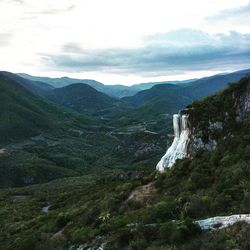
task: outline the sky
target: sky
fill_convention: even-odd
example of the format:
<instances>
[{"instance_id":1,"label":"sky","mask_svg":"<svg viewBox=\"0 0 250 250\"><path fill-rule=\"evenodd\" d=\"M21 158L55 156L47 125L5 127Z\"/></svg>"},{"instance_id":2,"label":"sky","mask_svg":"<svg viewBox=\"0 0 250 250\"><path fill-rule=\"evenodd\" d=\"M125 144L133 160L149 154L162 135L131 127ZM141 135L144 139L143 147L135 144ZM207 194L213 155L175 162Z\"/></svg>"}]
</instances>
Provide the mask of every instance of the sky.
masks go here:
<instances>
[{"instance_id":1,"label":"sky","mask_svg":"<svg viewBox=\"0 0 250 250\"><path fill-rule=\"evenodd\" d=\"M0 0L0 69L17 73L22 72L34 75L56 77L66 76L85 79L93 79L106 84L120 84L131 85L136 83L158 81L191 79L226 72L250 68L250 0L244 0L103 0L8 0Z\"/></svg>"}]
</instances>

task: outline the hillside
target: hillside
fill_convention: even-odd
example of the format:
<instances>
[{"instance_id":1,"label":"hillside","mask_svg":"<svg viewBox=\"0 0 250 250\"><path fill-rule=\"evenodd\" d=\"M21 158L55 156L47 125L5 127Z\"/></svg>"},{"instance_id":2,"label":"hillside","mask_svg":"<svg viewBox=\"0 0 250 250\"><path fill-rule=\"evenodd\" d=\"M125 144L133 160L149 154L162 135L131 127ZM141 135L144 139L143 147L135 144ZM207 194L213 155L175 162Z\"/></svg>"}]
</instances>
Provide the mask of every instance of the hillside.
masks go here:
<instances>
[{"instance_id":1,"label":"hillside","mask_svg":"<svg viewBox=\"0 0 250 250\"><path fill-rule=\"evenodd\" d=\"M139 88L137 89L144 90L149 89L155 86L156 85L161 85L168 84L175 85L179 85L192 84L193 80L194 81L198 79L191 79L189 80L174 81L170 81L154 82L149 82L141 83L133 85L131 86L135 87Z\"/></svg>"},{"instance_id":2,"label":"hillside","mask_svg":"<svg viewBox=\"0 0 250 250\"><path fill-rule=\"evenodd\" d=\"M196 138L200 138L205 145L209 140L216 140L216 148L209 150L205 147L199 147L197 151L192 150L192 158L187 158L177 161L174 166L163 173L153 172L149 174L139 175L113 174L109 176L94 178L90 176L58 180L47 184L11 189L1 190L0 194L1 212L0 216L4 226L0 230L1 245L6 249L39 249L44 246L48 249L76 249L80 247L91 247L95 249L101 246L107 249L146 249L151 250L170 249L249 249L249 234L250 226L243 222L237 223L227 228L214 231L207 230L203 231L193 221L204 219L212 216L238 214L249 214L249 204L250 200L249 189L250 176L249 169L249 153L250 78L244 78L237 84L233 84L228 88L201 101L197 101L188 106L187 110L181 111L189 115L189 124L191 131L191 147ZM222 126L215 126L218 122L222 122ZM218 224L217 229L222 225Z\"/></svg>"},{"instance_id":3,"label":"hillside","mask_svg":"<svg viewBox=\"0 0 250 250\"><path fill-rule=\"evenodd\" d=\"M110 113L113 110L118 110L122 105L126 106L122 102L118 100L108 96L98 91L86 84L80 83L75 83L77 84L72 84L62 88L57 88L49 92L46 97L50 100L59 104L67 107L82 113L93 115Z\"/></svg>"},{"instance_id":4,"label":"hillside","mask_svg":"<svg viewBox=\"0 0 250 250\"><path fill-rule=\"evenodd\" d=\"M195 79L179 81L174 81L152 82L135 84L131 86L118 85L106 85L94 80L86 79L77 79L66 77L56 78L33 76L23 73L19 73L18 75L26 79L30 80L34 82L38 82L39 88L43 85L49 84L55 88L61 88L72 84L79 83L87 84L88 85L100 92L115 98L123 98L129 103L136 106L140 106L145 104L150 101L157 102L153 97L157 99L162 97L161 92L162 90L168 100L168 95L166 94L166 90L165 85L171 86L174 85L181 87L184 87L183 92L180 94L185 98L192 98L192 100L201 98L215 92L230 82L238 80L248 74L249 74L250 70L244 70L231 73L212 76L199 79ZM166 109L168 104L165 99L165 104L160 105L154 104L155 110L162 106ZM153 89L156 85L158 88L159 84L162 88ZM191 100L186 100L185 105L187 105ZM195 85L190 89L185 87L189 87ZM203 85L204 89L200 87ZM152 93L150 93L152 88Z\"/></svg>"},{"instance_id":5,"label":"hillside","mask_svg":"<svg viewBox=\"0 0 250 250\"><path fill-rule=\"evenodd\" d=\"M6 74L0 74L0 100L1 106L0 117L1 121L0 126L0 187L17 186L45 182L58 178L66 176L78 176L84 174L105 175L111 172L119 172L139 170L139 171L153 169L153 163L164 151L164 146L159 146L160 142L167 139L165 135L158 133L151 134L146 132L148 126L137 120L131 121L125 117L126 123L107 119L88 117L45 100L35 95L22 86L21 82L6 76ZM86 90L90 90L99 97L101 96L102 103L97 104L102 108L114 100L107 96L92 89L88 85ZM82 84L79 85L81 90ZM85 84L83 87L85 92Z\"/></svg>"},{"instance_id":6,"label":"hillside","mask_svg":"<svg viewBox=\"0 0 250 250\"><path fill-rule=\"evenodd\" d=\"M0 186L22 185L47 181L56 178L75 175L79 174L61 160L61 164L58 164L58 160L54 159L49 159L48 155L41 148L48 147L48 145L58 144L59 140L63 135L66 138L73 139L70 135L70 131L76 129L82 129L85 127L91 127L92 121L86 117L66 111L65 109L48 102L35 95L22 86L21 81L16 81L5 73L0 75L0 101L1 105L0 118L0 146L1 150L0 159ZM70 141L64 143L70 147ZM73 156L69 154L67 159L71 159ZM62 144L60 151L63 152Z\"/></svg>"},{"instance_id":7,"label":"hillside","mask_svg":"<svg viewBox=\"0 0 250 250\"><path fill-rule=\"evenodd\" d=\"M88 79L76 79L67 77L55 78L33 76L23 73L19 73L18 75L26 79L32 80L33 81L37 81L41 82L46 83L56 88L61 88L72 84L79 83L87 84L98 91L103 93L112 97L120 98L126 96L131 96L140 91L140 88L134 87L130 87L122 85L105 85L97 81Z\"/></svg>"},{"instance_id":8,"label":"hillside","mask_svg":"<svg viewBox=\"0 0 250 250\"><path fill-rule=\"evenodd\" d=\"M29 136L33 136L39 134L43 130L45 131L57 129L58 125L55 118L62 116L62 112L60 113L59 109L37 97L23 87L23 82L14 80L5 73L0 73L0 100L1 106L0 117L1 121L0 128L0 144L13 141L17 139L25 138Z\"/></svg>"},{"instance_id":9,"label":"hillside","mask_svg":"<svg viewBox=\"0 0 250 250\"><path fill-rule=\"evenodd\" d=\"M28 79L34 81L38 81L49 84L55 88L60 88L76 83L84 83L89 85L94 88L102 88L102 86L103 84L94 80L86 79L75 79L67 77L55 78L46 77L32 76L28 74L23 73L19 73L18 75L26 79Z\"/></svg>"},{"instance_id":10,"label":"hillside","mask_svg":"<svg viewBox=\"0 0 250 250\"><path fill-rule=\"evenodd\" d=\"M174 85L172 84L156 85L150 89L139 92L135 95L130 97L125 97L121 99L138 108L142 109L149 109L153 112L160 113L164 112L167 113L172 113L176 112L183 107L191 102L202 98L214 93L219 90L227 86L229 82L237 81L241 78L249 74L250 70L245 70L227 74L221 75L217 75L192 81L187 83Z\"/></svg>"},{"instance_id":11,"label":"hillside","mask_svg":"<svg viewBox=\"0 0 250 250\"><path fill-rule=\"evenodd\" d=\"M42 82L29 80L19 76L19 75L11 73L12 72L2 72L4 71L0 72L1 75L4 75L9 78L15 81L31 92L36 95L42 96L42 97L46 95L48 91L50 91L54 89L54 87L46 83Z\"/></svg>"}]
</instances>

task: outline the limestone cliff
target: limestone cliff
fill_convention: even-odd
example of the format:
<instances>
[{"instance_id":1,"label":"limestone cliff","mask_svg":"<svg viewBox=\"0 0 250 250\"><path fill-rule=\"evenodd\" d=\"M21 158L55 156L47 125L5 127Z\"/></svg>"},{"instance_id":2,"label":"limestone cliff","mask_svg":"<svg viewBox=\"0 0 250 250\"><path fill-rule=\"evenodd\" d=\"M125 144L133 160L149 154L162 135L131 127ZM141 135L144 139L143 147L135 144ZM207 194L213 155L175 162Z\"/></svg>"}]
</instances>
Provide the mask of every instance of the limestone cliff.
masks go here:
<instances>
[{"instance_id":1,"label":"limestone cliff","mask_svg":"<svg viewBox=\"0 0 250 250\"><path fill-rule=\"evenodd\" d=\"M240 80L238 84L233 84L227 89L212 96L210 96L201 101L197 101L173 116L174 139L172 144L160 161L157 165L157 170L162 171L173 166L177 159L181 159L187 157L194 157L199 151L208 150L210 151L216 149L218 145L221 146L226 143L230 143L230 138L234 136L234 130L240 130L242 125L250 130L250 77L247 77Z\"/></svg>"}]
</instances>

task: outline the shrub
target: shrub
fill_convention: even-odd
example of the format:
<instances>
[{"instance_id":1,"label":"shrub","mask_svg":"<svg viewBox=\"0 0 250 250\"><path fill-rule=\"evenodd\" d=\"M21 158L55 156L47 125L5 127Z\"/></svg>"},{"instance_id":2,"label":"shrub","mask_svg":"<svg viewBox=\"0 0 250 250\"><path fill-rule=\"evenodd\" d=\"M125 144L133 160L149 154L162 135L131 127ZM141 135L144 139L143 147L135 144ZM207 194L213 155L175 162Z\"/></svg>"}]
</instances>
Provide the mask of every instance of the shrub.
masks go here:
<instances>
[{"instance_id":1,"label":"shrub","mask_svg":"<svg viewBox=\"0 0 250 250\"><path fill-rule=\"evenodd\" d=\"M67 214L63 213L59 213L57 218L56 220L56 224L59 229L63 228L69 221L69 216Z\"/></svg>"},{"instance_id":2,"label":"shrub","mask_svg":"<svg viewBox=\"0 0 250 250\"><path fill-rule=\"evenodd\" d=\"M77 243L83 243L89 240L95 236L95 231L91 229L87 228L79 228L75 230L71 233L71 238L72 242Z\"/></svg>"},{"instance_id":3,"label":"shrub","mask_svg":"<svg viewBox=\"0 0 250 250\"><path fill-rule=\"evenodd\" d=\"M159 239L163 241L163 242L170 243L172 240L172 236L175 229L175 225L170 221L171 222L167 222L161 225L159 229Z\"/></svg>"},{"instance_id":4,"label":"shrub","mask_svg":"<svg viewBox=\"0 0 250 250\"><path fill-rule=\"evenodd\" d=\"M160 222L165 221L172 218L172 213L170 205L166 202L164 201L162 201L160 202L155 205L154 205L153 209L153 213L156 221Z\"/></svg>"},{"instance_id":5,"label":"shrub","mask_svg":"<svg viewBox=\"0 0 250 250\"><path fill-rule=\"evenodd\" d=\"M108 240L106 247L108 249L121 249L127 246L132 239L133 241L133 236L129 229L127 228L123 228L118 230L117 230L115 234L112 235L111 239Z\"/></svg>"},{"instance_id":6,"label":"shrub","mask_svg":"<svg viewBox=\"0 0 250 250\"><path fill-rule=\"evenodd\" d=\"M136 239L138 240L131 241L129 245L128 250L141 250L146 249L148 244L147 243L145 239Z\"/></svg>"}]
</instances>

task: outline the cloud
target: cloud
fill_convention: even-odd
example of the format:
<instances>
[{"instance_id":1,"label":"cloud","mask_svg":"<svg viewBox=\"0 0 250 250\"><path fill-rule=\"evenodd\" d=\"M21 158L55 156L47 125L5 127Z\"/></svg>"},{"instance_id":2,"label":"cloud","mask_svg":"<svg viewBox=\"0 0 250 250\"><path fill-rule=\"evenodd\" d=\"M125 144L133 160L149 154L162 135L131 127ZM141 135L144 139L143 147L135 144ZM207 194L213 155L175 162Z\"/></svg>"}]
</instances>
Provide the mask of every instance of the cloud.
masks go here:
<instances>
[{"instance_id":1,"label":"cloud","mask_svg":"<svg viewBox=\"0 0 250 250\"><path fill-rule=\"evenodd\" d=\"M216 22L223 21L221 22L226 22L229 20L244 23L242 24L248 25L250 20L250 1L248 4L237 8L223 10L216 14L208 17L205 19L208 21Z\"/></svg>"},{"instance_id":2,"label":"cloud","mask_svg":"<svg viewBox=\"0 0 250 250\"><path fill-rule=\"evenodd\" d=\"M0 47L8 46L10 44L13 37L14 36L10 33L0 33Z\"/></svg>"},{"instance_id":3,"label":"cloud","mask_svg":"<svg viewBox=\"0 0 250 250\"><path fill-rule=\"evenodd\" d=\"M62 51L68 53L79 53L83 52L83 50L80 45L74 42L70 42L72 43L68 43L62 46Z\"/></svg>"},{"instance_id":4,"label":"cloud","mask_svg":"<svg viewBox=\"0 0 250 250\"><path fill-rule=\"evenodd\" d=\"M11 2L15 2L19 4L24 4L24 0L8 0Z\"/></svg>"},{"instance_id":5,"label":"cloud","mask_svg":"<svg viewBox=\"0 0 250 250\"><path fill-rule=\"evenodd\" d=\"M58 14L66 12L71 11L75 8L75 5L71 5L68 7L59 9L57 8L48 8L39 12L35 13L38 14L51 15Z\"/></svg>"},{"instance_id":6,"label":"cloud","mask_svg":"<svg viewBox=\"0 0 250 250\"><path fill-rule=\"evenodd\" d=\"M116 48L97 50L88 50L81 48L80 44L72 43L65 44L62 48L62 53L55 55L45 55L47 66L57 70L73 72L100 71L111 73L124 74L138 74L142 76L160 76L169 72L174 73L198 70L228 70L235 67L250 67L250 34L243 34L236 32L231 32L228 34L218 34L212 35L198 30L186 29L182 29L162 34L157 34L153 36L145 37L144 45L140 47L126 49Z\"/></svg>"},{"instance_id":7,"label":"cloud","mask_svg":"<svg viewBox=\"0 0 250 250\"><path fill-rule=\"evenodd\" d=\"M47 15L54 15L58 14L65 13L72 11L76 8L75 1L73 0L65 1L61 0L60 4L59 4L55 1L56 2L50 1L44 1L38 4L33 4L35 3L30 0L10 0L8 1L19 3L26 6L23 13L26 15L34 15L38 16Z\"/></svg>"}]
</instances>

